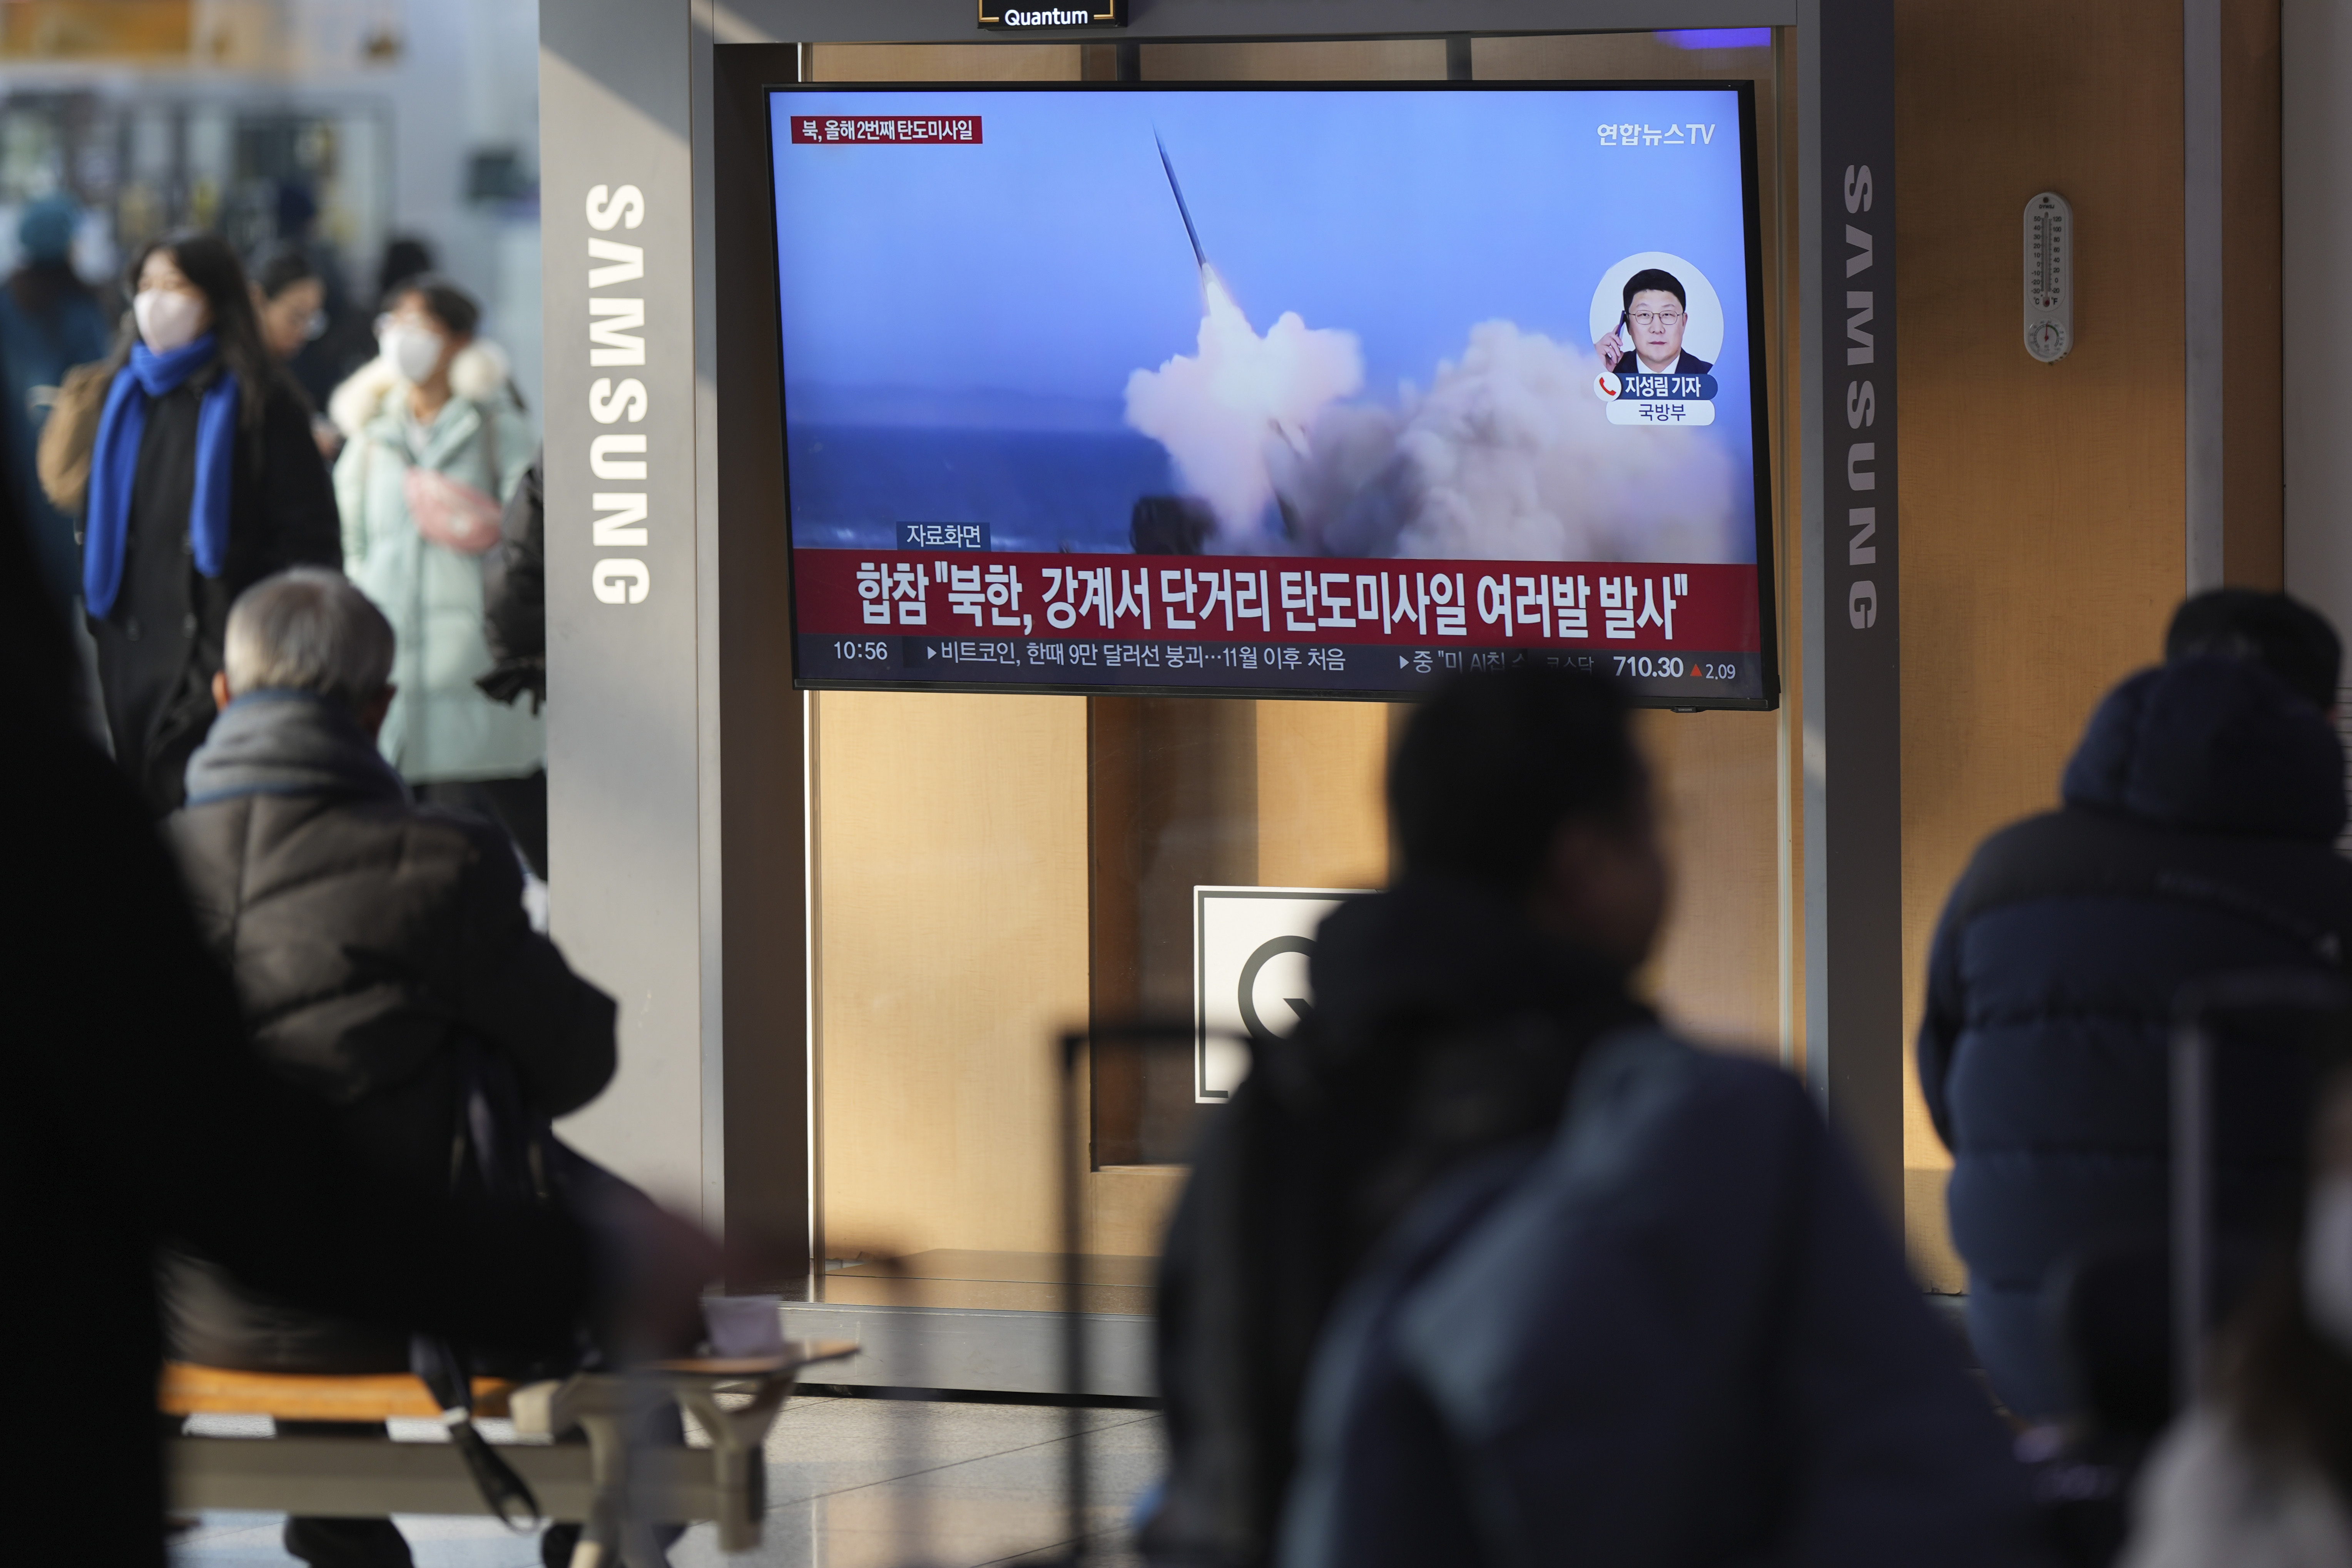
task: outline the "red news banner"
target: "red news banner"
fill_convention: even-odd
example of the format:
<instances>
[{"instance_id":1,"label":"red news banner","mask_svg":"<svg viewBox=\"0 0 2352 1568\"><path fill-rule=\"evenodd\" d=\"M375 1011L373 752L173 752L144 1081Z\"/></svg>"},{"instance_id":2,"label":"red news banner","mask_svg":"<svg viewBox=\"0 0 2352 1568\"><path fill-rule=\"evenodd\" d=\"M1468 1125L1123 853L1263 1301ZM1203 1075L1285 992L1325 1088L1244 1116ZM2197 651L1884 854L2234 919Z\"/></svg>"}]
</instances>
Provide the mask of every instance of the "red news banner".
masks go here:
<instances>
[{"instance_id":1,"label":"red news banner","mask_svg":"<svg viewBox=\"0 0 2352 1568\"><path fill-rule=\"evenodd\" d=\"M1549 647L1598 651L1670 650L1729 654L1759 648L1754 565L1460 562L1079 555L1041 552L801 550L793 555L800 633L826 637L1007 637L1415 647Z\"/></svg>"}]
</instances>

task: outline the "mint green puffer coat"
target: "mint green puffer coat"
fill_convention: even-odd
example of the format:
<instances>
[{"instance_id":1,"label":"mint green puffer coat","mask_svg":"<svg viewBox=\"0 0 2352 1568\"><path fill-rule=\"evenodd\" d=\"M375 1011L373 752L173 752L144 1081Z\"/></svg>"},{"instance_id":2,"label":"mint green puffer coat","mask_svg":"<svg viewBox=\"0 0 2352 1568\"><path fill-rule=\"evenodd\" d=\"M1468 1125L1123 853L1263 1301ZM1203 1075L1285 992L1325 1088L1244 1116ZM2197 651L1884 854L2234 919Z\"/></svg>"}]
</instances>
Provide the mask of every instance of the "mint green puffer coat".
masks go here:
<instances>
[{"instance_id":1,"label":"mint green puffer coat","mask_svg":"<svg viewBox=\"0 0 2352 1568\"><path fill-rule=\"evenodd\" d=\"M407 385L380 360L354 374L330 400L331 416L347 440L333 471L347 574L392 621L398 645L394 675L397 693L379 739L383 756L411 783L522 777L545 764L545 720L526 703L503 704L486 697L474 683L494 665L483 630L482 560L426 541L410 514L403 478L412 460L506 501L532 459L537 437L508 389L503 355L478 339L457 355L451 371L453 394L412 452Z\"/></svg>"}]
</instances>

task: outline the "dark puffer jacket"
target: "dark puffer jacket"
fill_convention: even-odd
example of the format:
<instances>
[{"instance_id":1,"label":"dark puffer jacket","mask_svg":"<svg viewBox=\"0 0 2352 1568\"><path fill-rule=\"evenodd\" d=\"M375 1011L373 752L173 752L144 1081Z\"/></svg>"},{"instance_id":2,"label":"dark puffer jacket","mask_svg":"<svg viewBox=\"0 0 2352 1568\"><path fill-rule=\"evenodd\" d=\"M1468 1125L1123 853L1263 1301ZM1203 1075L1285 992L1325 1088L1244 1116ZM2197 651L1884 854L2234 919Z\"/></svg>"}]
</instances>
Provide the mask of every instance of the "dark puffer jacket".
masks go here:
<instances>
[{"instance_id":1,"label":"dark puffer jacket","mask_svg":"<svg viewBox=\"0 0 2352 1568\"><path fill-rule=\"evenodd\" d=\"M457 1046L468 1040L504 1058L536 1109L558 1116L588 1102L610 1079L615 1064L614 1003L575 973L525 915L520 862L501 830L465 815L416 805L366 736L339 706L301 692L261 691L241 697L223 712L188 768L188 804L169 825L200 933L229 970L263 1060L314 1098L348 1150L386 1177L427 1190L448 1187L459 1082ZM173 1283L177 1349L191 1359L257 1370L339 1371L405 1366L405 1342L293 1311L246 1291L206 1265L181 1268Z\"/></svg>"},{"instance_id":2,"label":"dark puffer jacket","mask_svg":"<svg viewBox=\"0 0 2352 1568\"><path fill-rule=\"evenodd\" d=\"M2336 967L2352 939L2352 868L2330 847L2345 821L2342 751L2323 714L2267 670L2250 662L2200 657L2146 671L2121 684L2101 705L2063 780L2063 809L2019 823L1988 839L1952 893L1935 941L1918 1052L1923 1091L1937 1127L1956 1157L1948 1197L1954 1241L1969 1268L1970 1335L1997 1394L2022 1416L2056 1416L2072 1405L2043 1302L2055 1267L2101 1247L2160 1240L2168 1218L2169 1019L2176 992L2193 977L2236 970ZM2299 1062L2288 1051L2232 1040L2219 1059L2215 1086L2221 1215L2224 1224L2246 1224L2294 1182L2308 1103Z\"/></svg>"}]
</instances>

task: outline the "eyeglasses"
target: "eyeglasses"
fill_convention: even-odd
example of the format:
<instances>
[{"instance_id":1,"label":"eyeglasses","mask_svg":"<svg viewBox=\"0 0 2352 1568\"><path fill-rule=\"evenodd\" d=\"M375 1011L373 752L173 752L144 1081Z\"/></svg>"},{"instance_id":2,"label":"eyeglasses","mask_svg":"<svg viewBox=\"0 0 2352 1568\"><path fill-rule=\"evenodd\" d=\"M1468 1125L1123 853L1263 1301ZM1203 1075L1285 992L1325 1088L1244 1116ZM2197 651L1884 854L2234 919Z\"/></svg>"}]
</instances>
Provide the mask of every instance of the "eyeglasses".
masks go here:
<instances>
[{"instance_id":1,"label":"eyeglasses","mask_svg":"<svg viewBox=\"0 0 2352 1568\"><path fill-rule=\"evenodd\" d=\"M1670 327L1685 319L1685 311L1657 311L1645 310L1631 312L1629 320L1637 327L1647 328L1654 325Z\"/></svg>"}]
</instances>

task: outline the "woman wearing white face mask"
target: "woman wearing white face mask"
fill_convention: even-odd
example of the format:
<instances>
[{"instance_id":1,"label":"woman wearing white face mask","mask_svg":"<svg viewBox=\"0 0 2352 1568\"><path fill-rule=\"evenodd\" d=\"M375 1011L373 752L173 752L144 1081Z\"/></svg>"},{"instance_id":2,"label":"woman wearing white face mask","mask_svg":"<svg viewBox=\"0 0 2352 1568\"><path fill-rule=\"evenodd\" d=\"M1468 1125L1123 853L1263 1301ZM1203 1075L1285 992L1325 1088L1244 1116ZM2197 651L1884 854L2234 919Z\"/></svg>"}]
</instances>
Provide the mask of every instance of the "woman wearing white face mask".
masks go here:
<instances>
[{"instance_id":1,"label":"woman wearing white face mask","mask_svg":"<svg viewBox=\"0 0 2352 1568\"><path fill-rule=\"evenodd\" d=\"M2236 1319L2216 1342L2214 1384L2196 1407L2175 1422L2156 1449L2140 1485L2124 1568L2352 1568L2352 1077L2339 1076L2325 1100L2313 1149L2314 1173L2298 1257L2255 1289Z\"/></svg>"},{"instance_id":2,"label":"woman wearing white face mask","mask_svg":"<svg viewBox=\"0 0 2352 1568\"><path fill-rule=\"evenodd\" d=\"M228 608L245 587L289 565L341 563L334 499L300 394L263 344L244 269L227 243L210 234L183 233L148 246L129 268L133 321L107 364L108 388L90 453L82 515L83 589L115 755L159 816L181 804L186 761L210 728Z\"/></svg>"},{"instance_id":3,"label":"woman wearing white face mask","mask_svg":"<svg viewBox=\"0 0 2352 1568\"><path fill-rule=\"evenodd\" d=\"M536 442L495 345L477 336L479 307L456 286L427 275L397 286L378 325L380 357L337 388L328 411L347 442L334 468L348 572L394 625L399 650L393 679L398 693L381 732L382 751L422 797L475 811L504 823L536 871L545 871L544 721L535 710L492 701L474 683L494 667L483 630L482 554L499 541L500 510L530 464Z\"/></svg>"}]
</instances>

